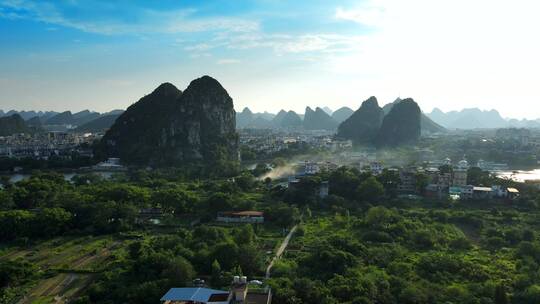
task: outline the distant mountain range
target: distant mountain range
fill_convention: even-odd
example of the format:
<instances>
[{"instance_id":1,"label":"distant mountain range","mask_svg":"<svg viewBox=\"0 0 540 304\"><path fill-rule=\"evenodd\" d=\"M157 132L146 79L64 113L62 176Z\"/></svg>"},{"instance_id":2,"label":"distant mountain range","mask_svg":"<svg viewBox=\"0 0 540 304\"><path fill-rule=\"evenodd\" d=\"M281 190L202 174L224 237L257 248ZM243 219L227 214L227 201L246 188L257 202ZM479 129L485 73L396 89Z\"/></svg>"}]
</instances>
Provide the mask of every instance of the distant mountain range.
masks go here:
<instances>
[{"instance_id":1,"label":"distant mountain range","mask_svg":"<svg viewBox=\"0 0 540 304\"><path fill-rule=\"evenodd\" d=\"M236 112L236 125L238 129L250 129L319 130L337 131L338 126L353 115L354 111L346 106L333 111L327 106L313 108L307 107L304 113L282 110L275 114L267 112L255 113L246 107L242 112ZM111 127L114 122L125 110L116 110L105 113L99 113L94 111L86 110L74 113L70 111L59 112L51 111L19 111L11 110L7 111L0 110L0 118L12 117L15 113L34 131L41 129L49 131L57 130L83 132L102 132ZM455 129L485 129L514 127L519 128L540 128L540 119L532 120L505 119L497 110L484 111L477 108L464 109L460 111L444 112L436 108L430 113L421 113L422 134L428 134L442 132ZM382 106L385 115L389 113L393 106L402 100L398 98L393 102ZM4 119L4 122L9 121L17 124L19 119ZM16 126L13 130L19 130Z\"/></svg>"},{"instance_id":2,"label":"distant mountain range","mask_svg":"<svg viewBox=\"0 0 540 304\"><path fill-rule=\"evenodd\" d=\"M506 119L502 117L498 111L494 110L485 111L475 108L464 109L460 111L456 111L444 112L437 108L435 108L431 113L427 114L428 117L442 126L448 129L480 129L503 128L511 127L528 128L540 128L540 120L528 120Z\"/></svg>"},{"instance_id":3,"label":"distant mountain range","mask_svg":"<svg viewBox=\"0 0 540 304\"><path fill-rule=\"evenodd\" d=\"M18 133L30 133L31 130L22 117L18 114L12 114L8 116L0 117L0 136L7 136Z\"/></svg>"},{"instance_id":4,"label":"distant mountain range","mask_svg":"<svg viewBox=\"0 0 540 304\"><path fill-rule=\"evenodd\" d=\"M105 113L100 113L87 110L81 111L73 114L70 110L60 113L52 111L19 111L11 110L7 112L0 110L0 118L4 123L13 127L5 128L2 134L7 135L23 132L24 128L22 128L21 119L25 126L35 132L41 130L52 131L56 131L60 130L64 131L73 130L83 132L99 132L104 131L110 127L118 116L124 112L123 110L115 110ZM14 129L14 132L9 131Z\"/></svg>"},{"instance_id":5,"label":"distant mountain range","mask_svg":"<svg viewBox=\"0 0 540 304\"><path fill-rule=\"evenodd\" d=\"M314 111L311 107L307 107L303 115L301 115L293 111L280 110L276 115L267 112L261 113L253 113L247 106L243 111L236 113L236 123L238 129L289 129L318 130L337 131L339 125L345 121L353 115L354 111L346 106L334 111L327 107L316 107ZM446 132L445 128L431 119L422 112L421 119L422 133L427 134ZM392 103L387 104L382 108L384 114L388 114L396 103L402 102L399 98Z\"/></svg>"}]
</instances>

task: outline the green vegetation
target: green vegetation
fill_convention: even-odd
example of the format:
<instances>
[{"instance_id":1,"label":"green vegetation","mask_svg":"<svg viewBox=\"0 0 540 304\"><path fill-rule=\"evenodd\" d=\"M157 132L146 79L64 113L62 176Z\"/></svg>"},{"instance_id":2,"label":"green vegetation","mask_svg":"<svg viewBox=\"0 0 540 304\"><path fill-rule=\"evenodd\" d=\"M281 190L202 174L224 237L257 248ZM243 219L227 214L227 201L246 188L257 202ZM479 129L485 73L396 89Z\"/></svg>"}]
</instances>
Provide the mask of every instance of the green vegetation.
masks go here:
<instances>
[{"instance_id":1,"label":"green vegetation","mask_svg":"<svg viewBox=\"0 0 540 304\"><path fill-rule=\"evenodd\" d=\"M69 183L60 174L36 172L31 178L12 184L4 179L4 189L0 191L0 263L1 303L11 303L24 296L23 303L55 303L54 298L77 299L76 303L155 303L169 287L187 286L195 278L204 278L216 288L227 286L233 275L241 274L261 278L274 250L282 237L282 229L289 227L298 220L299 211L289 205L272 200L262 182L257 181L248 172L231 180L212 180L196 181L185 179L173 170L169 172L161 171L136 171L107 180L92 174L77 176ZM266 211L267 224L261 225L243 225L221 224L213 222L218 211L253 210ZM141 210L157 208L162 212L154 217L144 215Z\"/></svg>"},{"instance_id":2,"label":"green vegetation","mask_svg":"<svg viewBox=\"0 0 540 304\"><path fill-rule=\"evenodd\" d=\"M376 206L358 214L344 213L320 213L308 220L302 225L303 234L292 241L293 248L277 266L271 283L277 292L274 298L280 303L511 303L532 303L538 303L537 291L540 246L536 232L539 226L538 220L540 213L516 207L496 205L488 209L482 206L455 205L451 207L436 205L414 204L410 206L392 207Z\"/></svg>"},{"instance_id":3,"label":"green vegetation","mask_svg":"<svg viewBox=\"0 0 540 304\"><path fill-rule=\"evenodd\" d=\"M155 303L171 287L189 286L195 278L202 278L213 288L227 288L233 275L243 274L250 278L263 280L265 270L288 229L301 222L283 258L276 262L267 283L272 287L275 303L535 303L540 299L540 244L537 232L540 225L539 191L527 185L505 182L520 189L521 198L512 202L492 201L470 202L448 201L404 201L398 198L396 189L399 178L394 171L385 171L377 177L347 167L303 178L291 188L287 188L253 178L261 170L246 171L230 179L209 179L195 180L175 170L127 172L107 180L92 174L76 176L70 183L57 173L35 173L31 178L12 184L4 179L0 197L0 303L67 303ZM227 224L214 221L219 211L260 210L265 212L265 224ZM492 182L494 178L482 172L471 172L471 179ZM329 181L330 195L324 198L319 197L321 181ZM159 211L148 215L144 210Z\"/></svg>"}]
</instances>

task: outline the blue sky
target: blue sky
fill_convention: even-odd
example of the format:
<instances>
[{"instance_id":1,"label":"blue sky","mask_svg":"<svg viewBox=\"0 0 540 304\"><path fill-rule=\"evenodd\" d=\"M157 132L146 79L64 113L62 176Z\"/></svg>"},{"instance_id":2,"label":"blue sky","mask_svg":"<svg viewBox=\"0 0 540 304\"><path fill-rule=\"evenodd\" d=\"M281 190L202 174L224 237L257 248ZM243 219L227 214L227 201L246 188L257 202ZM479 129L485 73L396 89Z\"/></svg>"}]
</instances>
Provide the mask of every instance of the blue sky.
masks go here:
<instances>
[{"instance_id":1,"label":"blue sky","mask_svg":"<svg viewBox=\"0 0 540 304\"><path fill-rule=\"evenodd\" d=\"M0 109L73 110L91 109L101 111L124 108L167 80L183 90L192 79L208 74L218 79L234 99L237 111L248 105L252 110L277 112L281 108L302 112L306 106L329 106L335 109L345 105L355 108L371 95L377 96L382 105L398 97L414 97L427 112L436 107L448 110L466 107L497 108L506 116L535 118L540 117L537 81L539 43L536 31L540 26L534 13L540 7L532 0L501 1L497 0L453 1L432 0L298 1L267 0L193 1L96 1L74 0L58 1L0 0Z\"/></svg>"}]
</instances>

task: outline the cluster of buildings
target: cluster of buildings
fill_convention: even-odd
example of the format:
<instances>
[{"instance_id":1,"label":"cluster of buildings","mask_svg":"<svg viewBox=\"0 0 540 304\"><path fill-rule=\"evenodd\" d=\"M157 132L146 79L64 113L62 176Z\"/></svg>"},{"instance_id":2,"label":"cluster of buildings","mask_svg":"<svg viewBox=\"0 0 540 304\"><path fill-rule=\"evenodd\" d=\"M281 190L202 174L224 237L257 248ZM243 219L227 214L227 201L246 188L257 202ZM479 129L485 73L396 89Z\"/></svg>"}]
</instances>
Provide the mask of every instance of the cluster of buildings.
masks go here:
<instances>
[{"instance_id":1,"label":"cluster of buildings","mask_svg":"<svg viewBox=\"0 0 540 304\"><path fill-rule=\"evenodd\" d=\"M441 198L450 196L451 198L469 200L494 199L516 199L519 195L519 191L514 188L508 188L497 185L486 186L472 185L468 184L468 173L469 165L466 160L462 160L455 166L451 166L451 160L447 159L444 163L445 170L431 167L426 169L413 167L399 170L400 182L398 189L399 192L412 194L422 190L419 189L418 176L421 174L426 177L427 186L423 190L423 194L427 197L434 198Z\"/></svg>"},{"instance_id":2,"label":"cluster of buildings","mask_svg":"<svg viewBox=\"0 0 540 304\"><path fill-rule=\"evenodd\" d=\"M531 143L532 132L528 129L522 128L506 128L502 129L498 129L495 135L496 139L506 141L511 141L522 147L529 146Z\"/></svg>"},{"instance_id":3,"label":"cluster of buildings","mask_svg":"<svg viewBox=\"0 0 540 304\"><path fill-rule=\"evenodd\" d=\"M516 199L519 195L519 191L514 188L506 188L499 185L469 185L468 178L469 162L462 160L455 164L449 158L439 161L430 162L426 167L411 166L407 167L385 166L381 161L377 161L375 157L371 157L367 155L363 155L353 161L353 166L363 172L368 172L375 176L381 175L385 169L391 171L399 176L398 192L404 195L421 194L427 197L436 198L452 197L466 200L485 199ZM316 162L312 161L305 161L297 165L298 169L296 175L289 178L288 187L295 187L301 177L317 174L322 171L332 171L338 168L338 164L327 161ZM477 166L484 170L495 168L504 168L504 164L496 164L479 161ZM328 195L328 182L321 182L319 197L323 198Z\"/></svg>"},{"instance_id":4,"label":"cluster of buildings","mask_svg":"<svg viewBox=\"0 0 540 304\"><path fill-rule=\"evenodd\" d=\"M0 157L17 158L47 159L52 156L65 157L70 157L74 151L81 155L85 155L92 156L92 150L82 148L81 145L88 144L88 146L94 141L99 139L98 135L90 134L86 134L63 132L45 132L47 133L25 134L15 134L10 136L0 137Z\"/></svg>"},{"instance_id":5,"label":"cluster of buildings","mask_svg":"<svg viewBox=\"0 0 540 304\"><path fill-rule=\"evenodd\" d=\"M251 288L250 286L252 282L248 282L246 276L235 276L232 283L231 288L227 291L212 289L200 286L201 287L172 288L161 298L161 302L165 304L270 304L272 301L272 294L270 288ZM256 281L259 285L262 282Z\"/></svg>"},{"instance_id":6,"label":"cluster of buildings","mask_svg":"<svg viewBox=\"0 0 540 304\"><path fill-rule=\"evenodd\" d=\"M291 144L302 144L314 149L324 149L334 152L336 151L352 149L352 141L348 140L336 140L332 132L326 131L309 131L287 132L272 130L242 130L240 133L240 143L259 153L270 154L279 152L288 149Z\"/></svg>"}]
</instances>

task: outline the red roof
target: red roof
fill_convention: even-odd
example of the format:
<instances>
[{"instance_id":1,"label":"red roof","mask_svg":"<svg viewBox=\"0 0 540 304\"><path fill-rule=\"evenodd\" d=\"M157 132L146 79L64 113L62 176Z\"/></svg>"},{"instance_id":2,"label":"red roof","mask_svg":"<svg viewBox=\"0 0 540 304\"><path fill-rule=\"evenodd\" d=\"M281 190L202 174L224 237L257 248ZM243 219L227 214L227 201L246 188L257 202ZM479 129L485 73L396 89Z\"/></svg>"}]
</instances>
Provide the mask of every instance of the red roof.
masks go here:
<instances>
[{"instance_id":1,"label":"red roof","mask_svg":"<svg viewBox=\"0 0 540 304\"><path fill-rule=\"evenodd\" d=\"M234 211L230 212L223 212L222 215L229 216L241 216L256 217L260 217L264 216L264 212L258 211Z\"/></svg>"}]
</instances>

